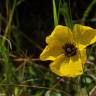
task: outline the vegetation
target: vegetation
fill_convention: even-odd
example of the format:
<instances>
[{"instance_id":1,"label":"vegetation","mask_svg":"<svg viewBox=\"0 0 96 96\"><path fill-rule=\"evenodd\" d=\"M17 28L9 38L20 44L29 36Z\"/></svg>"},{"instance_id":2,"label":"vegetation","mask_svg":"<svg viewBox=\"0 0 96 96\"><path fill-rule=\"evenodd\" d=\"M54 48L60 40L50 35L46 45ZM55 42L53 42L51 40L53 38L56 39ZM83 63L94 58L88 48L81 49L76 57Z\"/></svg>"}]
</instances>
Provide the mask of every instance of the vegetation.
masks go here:
<instances>
[{"instance_id":1,"label":"vegetation","mask_svg":"<svg viewBox=\"0 0 96 96\"><path fill-rule=\"evenodd\" d=\"M71 76L70 78L66 77L61 77L55 74L50 70L49 65L51 61L41 61L39 58L40 53L43 51L45 45L45 39L51 32L58 24L67 26L71 28L72 29L74 24L77 23L84 25L89 25L92 27L96 28L96 14L94 10L93 11L94 6L96 9L96 0L92 0L91 3L88 3L83 13L80 13L82 11L80 10L77 11L83 16L78 17L77 13L76 11L74 16L77 18L74 21L73 15L73 11L71 7L71 3L75 3L73 5L77 3L77 1L76 0L72 0L72 2L68 0L48 0L51 1L50 8L52 12L48 15L48 17L51 13L51 16L46 18L48 19L46 21L44 17L40 18L38 14L38 13L33 12L29 11L30 15L28 19L26 14L25 18L23 18L23 11L21 15L18 11L20 7L27 3L30 4L27 6L31 7L31 5L28 0L2 0L1 2L0 23L1 27L0 28L0 96L95 96L96 92L96 45L95 43L87 47L87 60L85 66L85 70L84 74L78 77L72 78ZM86 4L86 2L84 1L80 1L84 4ZM27 21L26 22L22 19L25 19L26 17ZM24 11L28 11L25 7ZM40 11L42 15L46 16L41 12L43 11ZM35 22L32 25L31 21ZM47 9L45 11L47 14ZM90 16L91 14L92 12L92 16ZM40 19L44 19L43 21ZM40 1L36 1L39 2L40 4ZM22 15L21 17L19 16ZM37 18L34 17L36 16ZM43 26L45 25L46 27Z\"/></svg>"}]
</instances>

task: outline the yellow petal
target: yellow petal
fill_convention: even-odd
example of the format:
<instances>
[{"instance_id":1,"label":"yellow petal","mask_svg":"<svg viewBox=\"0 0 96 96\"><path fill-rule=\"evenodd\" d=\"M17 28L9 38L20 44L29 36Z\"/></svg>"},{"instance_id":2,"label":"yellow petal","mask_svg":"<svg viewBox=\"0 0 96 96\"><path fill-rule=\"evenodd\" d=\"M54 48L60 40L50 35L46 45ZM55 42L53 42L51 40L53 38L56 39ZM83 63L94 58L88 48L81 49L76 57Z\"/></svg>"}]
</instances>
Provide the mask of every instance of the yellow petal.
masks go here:
<instances>
[{"instance_id":1,"label":"yellow petal","mask_svg":"<svg viewBox=\"0 0 96 96\"><path fill-rule=\"evenodd\" d=\"M81 60L78 56L75 56L71 58L68 65L62 66L61 70L60 70L62 74L64 74L68 76L69 77L75 77L80 75L83 74L83 69L84 67ZM64 68L66 67L67 69L67 73L64 72L63 69Z\"/></svg>"},{"instance_id":2,"label":"yellow petal","mask_svg":"<svg viewBox=\"0 0 96 96\"><path fill-rule=\"evenodd\" d=\"M84 50L80 50L78 54L83 64L85 64L87 60L87 58L86 49L82 49Z\"/></svg>"},{"instance_id":3,"label":"yellow petal","mask_svg":"<svg viewBox=\"0 0 96 96\"><path fill-rule=\"evenodd\" d=\"M55 40L56 40L64 44L64 43L69 41L69 42L73 40L73 36L71 31L68 27L60 25L57 25L51 34L52 35L49 35L46 39L46 41L48 44Z\"/></svg>"},{"instance_id":4,"label":"yellow petal","mask_svg":"<svg viewBox=\"0 0 96 96\"><path fill-rule=\"evenodd\" d=\"M50 68L52 72L60 76L65 76L60 72L60 68L62 67L62 64L66 64L67 63L68 65L69 61L69 58L64 58L66 57L62 54L58 56L55 60L55 61L50 64ZM66 71L66 70L65 69L65 71Z\"/></svg>"},{"instance_id":5,"label":"yellow petal","mask_svg":"<svg viewBox=\"0 0 96 96\"><path fill-rule=\"evenodd\" d=\"M77 24L75 24L73 30L74 37L77 43L79 43L79 45L78 46L82 49L89 45L94 43L95 41L96 43L96 30L94 30L94 29L90 27Z\"/></svg>"},{"instance_id":6,"label":"yellow petal","mask_svg":"<svg viewBox=\"0 0 96 96\"><path fill-rule=\"evenodd\" d=\"M61 54L65 53L64 52L64 50L63 50L61 45L58 43L54 43L47 45L43 51L40 56L40 58L42 61L51 60L55 60L55 58Z\"/></svg>"},{"instance_id":7,"label":"yellow petal","mask_svg":"<svg viewBox=\"0 0 96 96\"><path fill-rule=\"evenodd\" d=\"M83 52L79 52L81 53L74 56L69 59L67 58L63 55L58 56L53 63L50 64L50 67L52 71L53 72L58 75L61 76L71 77L75 77L80 75L83 74L84 62L85 64L86 58L86 51L84 50L81 51ZM81 56L83 57L80 57Z\"/></svg>"}]
</instances>

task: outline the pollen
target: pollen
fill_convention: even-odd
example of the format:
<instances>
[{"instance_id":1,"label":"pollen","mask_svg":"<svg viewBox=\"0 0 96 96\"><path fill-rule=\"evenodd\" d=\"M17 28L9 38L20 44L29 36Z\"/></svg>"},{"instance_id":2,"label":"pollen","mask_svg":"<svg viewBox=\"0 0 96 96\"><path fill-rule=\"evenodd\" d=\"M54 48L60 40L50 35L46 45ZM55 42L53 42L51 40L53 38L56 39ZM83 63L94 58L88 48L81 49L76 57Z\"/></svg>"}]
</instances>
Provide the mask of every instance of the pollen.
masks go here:
<instances>
[{"instance_id":1,"label":"pollen","mask_svg":"<svg viewBox=\"0 0 96 96\"><path fill-rule=\"evenodd\" d=\"M74 44L68 43L66 43L63 47L65 56L67 57L71 57L77 54L77 48Z\"/></svg>"}]
</instances>

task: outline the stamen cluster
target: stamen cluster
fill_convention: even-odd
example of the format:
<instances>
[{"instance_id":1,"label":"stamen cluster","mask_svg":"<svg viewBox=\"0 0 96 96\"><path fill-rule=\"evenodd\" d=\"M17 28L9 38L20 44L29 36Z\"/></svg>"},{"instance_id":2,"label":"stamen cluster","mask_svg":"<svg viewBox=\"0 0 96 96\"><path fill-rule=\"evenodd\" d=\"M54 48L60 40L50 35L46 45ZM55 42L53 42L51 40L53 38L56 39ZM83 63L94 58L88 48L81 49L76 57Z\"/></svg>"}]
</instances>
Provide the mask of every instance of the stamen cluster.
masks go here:
<instances>
[{"instance_id":1,"label":"stamen cluster","mask_svg":"<svg viewBox=\"0 0 96 96\"><path fill-rule=\"evenodd\" d=\"M65 56L68 57L69 57L73 56L77 54L77 49L75 45L70 43L66 43L63 47Z\"/></svg>"}]
</instances>

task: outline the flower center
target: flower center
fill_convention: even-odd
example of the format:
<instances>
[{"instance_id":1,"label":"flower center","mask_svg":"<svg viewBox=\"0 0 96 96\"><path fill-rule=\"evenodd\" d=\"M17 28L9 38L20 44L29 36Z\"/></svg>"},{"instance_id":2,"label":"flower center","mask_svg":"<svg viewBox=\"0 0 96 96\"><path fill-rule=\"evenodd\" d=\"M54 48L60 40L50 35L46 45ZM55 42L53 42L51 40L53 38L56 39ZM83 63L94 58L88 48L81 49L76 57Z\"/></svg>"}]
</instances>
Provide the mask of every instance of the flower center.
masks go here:
<instances>
[{"instance_id":1,"label":"flower center","mask_svg":"<svg viewBox=\"0 0 96 96\"><path fill-rule=\"evenodd\" d=\"M67 43L63 46L64 52L66 57L70 57L76 55L77 53L77 48L74 44L68 43Z\"/></svg>"}]
</instances>

